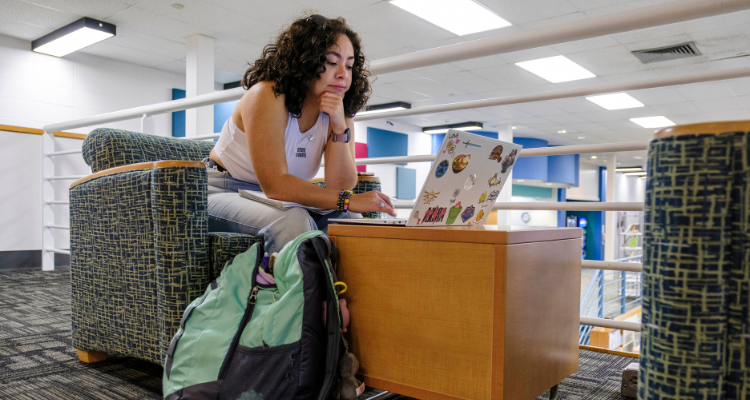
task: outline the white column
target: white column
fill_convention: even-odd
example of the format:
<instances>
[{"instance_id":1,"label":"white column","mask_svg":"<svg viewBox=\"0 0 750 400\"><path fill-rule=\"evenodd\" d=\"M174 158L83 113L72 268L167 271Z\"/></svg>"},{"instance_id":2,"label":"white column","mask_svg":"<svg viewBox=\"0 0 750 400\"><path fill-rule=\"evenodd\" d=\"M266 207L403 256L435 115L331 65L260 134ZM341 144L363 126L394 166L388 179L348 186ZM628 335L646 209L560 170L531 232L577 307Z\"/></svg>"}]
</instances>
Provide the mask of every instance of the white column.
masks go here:
<instances>
[{"instance_id":1,"label":"white column","mask_svg":"<svg viewBox=\"0 0 750 400\"><path fill-rule=\"evenodd\" d=\"M512 169L498 197L497 202L510 202L512 194ZM501 125L498 128L498 139L504 141L509 142L513 142L513 134L512 125ZM510 225L511 215L510 217L511 210L497 210L497 225L500 226Z\"/></svg>"},{"instance_id":2,"label":"white column","mask_svg":"<svg viewBox=\"0 0 750 400\"><path fill-rule=\"evenodd\" d=\"M43 187L42 194L42 210L43 214L42 219L42 270L54 270L54 265L55 253L46 250L56 248L54 231L46 226L51 225L55 225L55 218L53 206L46 203L55 199L55 193L53 181L47 180L47 177L55 176L55 168L54 157L49 157L45 155L55 151L55 139L53 135L45 132L42 137L42 161L43 165L42 170Z\"/></svg>"},{"instance_id":3,"label":"white column","mask_svg":"<svg viewBox=\"0 0 750 400\"><path fill-rule=\"evenodd\" d=\"M607 211L605 214L605 251L604 260L609 261L616 259L616 249L619 244L615 242L616 234L616 218L617 212L613 211ZM606 202L615 202L615 177L617 161L617 156L614 154L607 155L606 196Z\"/></svg>"},{"instance_id":4,"label":"white column","mask_svg":"<svg viewBox=\"0 0 750 400\"><path fill-rule=\"evenodd\" d=\"M214 39L198 34L194 34L187 37L186 78L186 97L190 98L201 94L212 93L214 89ZM186 110L186 137L213 134L213 105Z\"/></svg>"}]
</instances>

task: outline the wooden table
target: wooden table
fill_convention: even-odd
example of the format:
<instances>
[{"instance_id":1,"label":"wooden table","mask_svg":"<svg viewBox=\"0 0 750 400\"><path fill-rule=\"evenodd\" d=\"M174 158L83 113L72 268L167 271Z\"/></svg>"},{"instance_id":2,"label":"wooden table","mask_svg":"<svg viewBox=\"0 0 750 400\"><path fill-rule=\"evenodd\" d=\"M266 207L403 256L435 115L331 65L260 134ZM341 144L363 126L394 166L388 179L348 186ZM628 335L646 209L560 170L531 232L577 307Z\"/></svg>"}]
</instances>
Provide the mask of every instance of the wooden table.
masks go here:
<instances>
[{"instance_id":1,"label":"wooden table","mask_svg":"<svg viewBox=\"0 0 750 400\"><path fill-rule=\"evenodd\" d=\"M346 335L351 350L360 360L360 378L369 386L421 399L494 399L517 400L533 399L578 370L578 344L581 267L581 228L489 227L454 227L424 228L342 225L329 225L329 233L340 252L338 278L349 286L343 297L348 300L352 319Z\"/></svg>"}]
</instances>

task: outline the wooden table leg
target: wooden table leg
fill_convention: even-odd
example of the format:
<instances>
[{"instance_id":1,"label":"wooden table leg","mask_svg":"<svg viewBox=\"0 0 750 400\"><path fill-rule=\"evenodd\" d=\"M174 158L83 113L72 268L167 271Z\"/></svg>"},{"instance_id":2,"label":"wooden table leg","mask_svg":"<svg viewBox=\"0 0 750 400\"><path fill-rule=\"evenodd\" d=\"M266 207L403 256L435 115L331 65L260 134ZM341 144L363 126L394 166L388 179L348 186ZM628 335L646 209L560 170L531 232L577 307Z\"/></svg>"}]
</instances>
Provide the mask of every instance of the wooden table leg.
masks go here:
<instances>
[{"instance_id":1,"label":"wooden table leg","mask_svg":"<svg viewBox=\"0 0 750 400\"><path fill-rule=\"evenodd\" d=\"M80 361L86 363L92 363L106 360L107 356L107 352L92 351L88 351L77 349L76 348Z\"/></svg>"}]
</instances>

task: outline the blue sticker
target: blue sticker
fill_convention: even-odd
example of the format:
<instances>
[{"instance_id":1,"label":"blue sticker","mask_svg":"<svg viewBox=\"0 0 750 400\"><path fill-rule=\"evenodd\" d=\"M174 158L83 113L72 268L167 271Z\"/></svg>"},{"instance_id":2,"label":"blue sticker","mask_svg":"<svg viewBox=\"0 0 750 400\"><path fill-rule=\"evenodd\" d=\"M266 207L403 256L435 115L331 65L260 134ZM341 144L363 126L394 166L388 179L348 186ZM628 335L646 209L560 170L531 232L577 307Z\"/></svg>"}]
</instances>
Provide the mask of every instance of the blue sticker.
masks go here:
<instances>
[{"instance_id":1,"label":"blue sticker","mask_svg":"<svg viewBox=\"0 0 750 400\"><path fill-rule=\"evenodd\" d=\"M436 169L435 175L437 178L441 178L447 172L449 167L449 162L446 160L442 160L444 161L440 162Z\"/></svg>"}]
</instances>

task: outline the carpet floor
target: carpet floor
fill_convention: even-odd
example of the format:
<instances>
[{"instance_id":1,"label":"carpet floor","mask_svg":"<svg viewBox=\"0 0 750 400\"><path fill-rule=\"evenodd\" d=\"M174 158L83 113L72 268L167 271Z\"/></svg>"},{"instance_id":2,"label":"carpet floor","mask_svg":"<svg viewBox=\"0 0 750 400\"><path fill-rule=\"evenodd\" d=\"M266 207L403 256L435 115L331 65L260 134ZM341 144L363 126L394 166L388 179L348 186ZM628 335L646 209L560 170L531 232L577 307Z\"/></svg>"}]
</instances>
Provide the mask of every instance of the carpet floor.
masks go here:
<instances>
[{"instance_id":1,"label":"carpet floor","mask_svg":"<svg viewBox=\"0 0 750 400\"><path fill-rule=\"evenodd\" d=\"M71 343L70 271L65 269L53 271L32 271L24 270L0 272L0 364L0 399L87 399L162 399L162 366L131 358L113 356L102 362L91 364L80 363ZM581 350L579 371L559 384L558 400L600 400L631 399L620 396L621 371L635 359ZM365 400L381 392L376 389L368 389L359 399ZM547 392L536 400L548 399ZM409 399L400 395L394 399Z\"/></svg>"}]
</instances>

